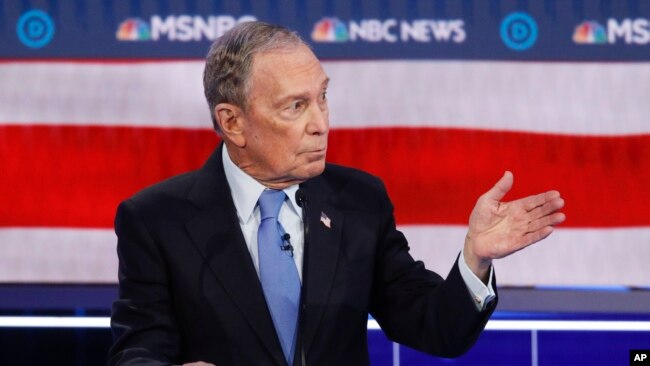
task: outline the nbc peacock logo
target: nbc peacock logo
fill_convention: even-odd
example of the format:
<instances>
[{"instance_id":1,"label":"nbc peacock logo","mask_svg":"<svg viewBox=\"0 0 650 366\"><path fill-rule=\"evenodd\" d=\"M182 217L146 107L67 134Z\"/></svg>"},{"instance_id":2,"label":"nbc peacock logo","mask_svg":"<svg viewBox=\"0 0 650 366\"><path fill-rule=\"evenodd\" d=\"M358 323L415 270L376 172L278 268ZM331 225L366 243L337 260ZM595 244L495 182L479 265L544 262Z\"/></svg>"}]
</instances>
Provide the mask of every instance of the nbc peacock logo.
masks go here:
<instances>
[{"instance_id":1,"label":"nbc peacock logo","mask_svg":"<svg viewBox=\"0 0 650 366\"><path fill-rule=\"evenodd\" d=\"M607 43L607 35L605 29L602 25L595 21L584 21L577 26L576 27L573 36L574 43L581 44L602 44Z\"/></svg>"},{"instance_id":2,"label":"nbc peacock logo","mask_svg":"<svg viewBox=\"0 0 650 366\"><path fill-rule=\"evenodd\" d=\"M149 24L139 18L130 18L121 22L116 33L116 38L121 41L147 41L151 39L151 35L150 28Z\"/></svg>"},{"instance_id":3,"label":"nbc peacock logo","mask_svg":"<svg viewBox=\"0 0 650 366\"><path fill-rule=\"evenodd\" d=\"M315 24L311 36L312 40L319 42L346 42L348 39L348 32L345 24L337 18L333 17L331 18L324 18Z\"/></svg>"}]
</instances>

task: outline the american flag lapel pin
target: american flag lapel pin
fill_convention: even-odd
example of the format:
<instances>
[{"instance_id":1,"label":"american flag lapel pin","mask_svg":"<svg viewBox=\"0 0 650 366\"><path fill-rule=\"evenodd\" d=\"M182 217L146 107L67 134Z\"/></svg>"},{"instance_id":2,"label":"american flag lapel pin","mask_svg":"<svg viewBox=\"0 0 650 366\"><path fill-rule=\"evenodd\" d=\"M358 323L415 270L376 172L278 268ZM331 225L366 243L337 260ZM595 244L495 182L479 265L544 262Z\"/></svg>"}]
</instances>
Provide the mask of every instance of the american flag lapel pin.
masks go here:
<instances>
[{"instance_id":1,"label":"american flag lapel pin","mask_svg":"<svg viewBox=\"0 0 650 366\"><path fill-rule=\"evenodd\" d=\"M329 217L323 212L321 212L320 218L320 222L329 229L330 227L331 229L331 221Z\"/></svg>"}]
</instances>

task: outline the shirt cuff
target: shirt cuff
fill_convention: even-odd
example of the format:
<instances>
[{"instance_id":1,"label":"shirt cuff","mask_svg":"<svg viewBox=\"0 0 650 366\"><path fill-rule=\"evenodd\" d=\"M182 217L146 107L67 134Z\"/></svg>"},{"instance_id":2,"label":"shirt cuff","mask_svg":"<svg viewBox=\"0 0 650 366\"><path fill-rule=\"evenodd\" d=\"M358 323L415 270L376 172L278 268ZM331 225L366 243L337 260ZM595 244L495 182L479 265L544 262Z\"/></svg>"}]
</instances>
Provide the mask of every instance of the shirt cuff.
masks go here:
<instances>
[{"instance_id":1,"label":"shirt cuff","mask_svg":"<svg viewBox=\"0 0 650 366\"><path fill-rule=\"evenodd\" d=\"M487 285L482 282L470 269L464 259L463 251L461 251L459 261L458 259L458 264L461 275L466 285L478 311L484 310L489 303L495 299L496 295L493 286L493 273L494 271L493 266L491 266Z\"/></svg>"}]
</instances>

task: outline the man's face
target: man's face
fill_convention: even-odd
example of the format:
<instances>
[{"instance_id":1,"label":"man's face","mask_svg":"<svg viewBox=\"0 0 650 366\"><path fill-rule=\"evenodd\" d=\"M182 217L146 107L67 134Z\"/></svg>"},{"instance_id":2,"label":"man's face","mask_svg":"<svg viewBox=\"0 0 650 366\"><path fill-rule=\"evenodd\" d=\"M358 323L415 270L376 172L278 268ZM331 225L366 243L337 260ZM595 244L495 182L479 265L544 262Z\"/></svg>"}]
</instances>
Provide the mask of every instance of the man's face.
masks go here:
<instances>
[{"instance_id":1,"label":"man's face","mask_svg":"<svg viewBox=\"0 0 650 366\"><path fill-rule=\"evenodd\" d=\"M329 126L326 92L329 80L320 63L311 51L303 45L288 50L272 51L255 55L252 66L247 109L243 116L243 135L246 142L238 163L240 168L262 183L273 188L283 188L318 175L324 170Z\"/></svg>"}]
</instances>

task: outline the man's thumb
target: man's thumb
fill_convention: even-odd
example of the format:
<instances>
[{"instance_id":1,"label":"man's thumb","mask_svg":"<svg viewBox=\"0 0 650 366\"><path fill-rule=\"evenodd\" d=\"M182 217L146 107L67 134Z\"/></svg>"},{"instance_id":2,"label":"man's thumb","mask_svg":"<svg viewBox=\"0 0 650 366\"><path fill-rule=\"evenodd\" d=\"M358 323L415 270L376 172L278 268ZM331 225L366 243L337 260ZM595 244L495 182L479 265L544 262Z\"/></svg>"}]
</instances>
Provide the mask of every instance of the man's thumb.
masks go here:
<instances>
[{"instance_id":1,"label":"man's thumb","mask_svg":"<svg viewBox=\"0 0 650 366\"><path fill-rule=\"evenodd\" d=\"M487 192L486 192L485 196L491 200L500 201L512 187L514 178L513 175L510 171L506 171L501 179Z\"/></svg>"}]
</instances>

